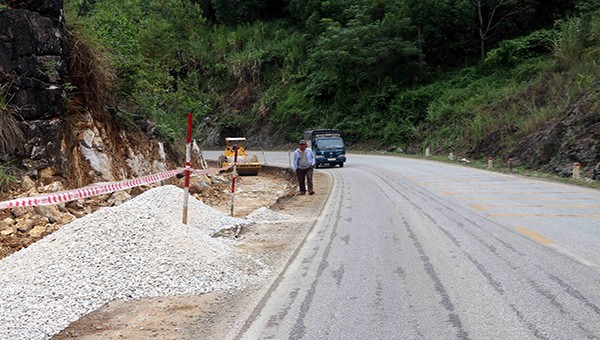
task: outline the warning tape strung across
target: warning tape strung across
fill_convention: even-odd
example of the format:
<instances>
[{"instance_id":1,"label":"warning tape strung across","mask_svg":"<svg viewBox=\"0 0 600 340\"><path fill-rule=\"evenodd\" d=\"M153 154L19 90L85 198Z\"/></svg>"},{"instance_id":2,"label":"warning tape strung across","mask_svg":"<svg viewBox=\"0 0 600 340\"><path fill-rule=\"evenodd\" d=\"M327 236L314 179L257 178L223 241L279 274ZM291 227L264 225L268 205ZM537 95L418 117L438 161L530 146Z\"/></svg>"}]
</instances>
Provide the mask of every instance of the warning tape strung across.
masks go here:
<instances>
[{"instance_id":1,"label":"warning tape strung across","mask_svg":"<svg viewBox=\"0 0 600 340\"><path fill-rule=\"evenodd\" d=\"M217 169L199 170L188 168L180 168L156 174L149 175L129 180L99 184L77 189L70 190L44 195L29 197L19 198L7 201L0 202L0 210L9 208L24 207L44 205L52 205L71 201L100 195L128 189L135 187L162 181L177 175L187 170L198 175L213 172L218 172L222 170L226 170L230 167L223 167Z\"/></svg>"},{"instance_id":2,"label":"warning tape strung across","mask_svg":"<svg viewBox=\"0 0 600 340\"><path fill-rule=\"evenodd\" d=\"M233 167L233 165L229 165L229 166L213 169L200 170L191 168L189 170L197 175L201 175L213 172L219 172L228 170Z\"/></svg>"}]
</instances>

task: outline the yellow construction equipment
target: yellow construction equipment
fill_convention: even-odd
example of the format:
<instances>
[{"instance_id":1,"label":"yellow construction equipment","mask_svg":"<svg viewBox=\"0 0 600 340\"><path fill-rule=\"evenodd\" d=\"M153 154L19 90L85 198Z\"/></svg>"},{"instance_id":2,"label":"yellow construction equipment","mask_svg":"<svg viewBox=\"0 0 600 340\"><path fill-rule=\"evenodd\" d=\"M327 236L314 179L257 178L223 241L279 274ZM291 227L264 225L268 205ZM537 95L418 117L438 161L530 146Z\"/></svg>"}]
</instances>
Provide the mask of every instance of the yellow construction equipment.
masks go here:
<instances>
[{"instance_id":1,"label":"yellow construction equipment","mask_svg":"<svg viewBox=\"0 0 600 340\"><path fill-rule=\"evenodd\" d=\"M219 166L223 167L235 164L234 163L235 150L237 147L237 160L236 171L239 176L256 176L261 168L261 165L256 155L250 156L247 154L244 146L246 139L245 137L225 137L226 147L224 154L220 156L217 161Z\"/></svg>"}]
</instances>

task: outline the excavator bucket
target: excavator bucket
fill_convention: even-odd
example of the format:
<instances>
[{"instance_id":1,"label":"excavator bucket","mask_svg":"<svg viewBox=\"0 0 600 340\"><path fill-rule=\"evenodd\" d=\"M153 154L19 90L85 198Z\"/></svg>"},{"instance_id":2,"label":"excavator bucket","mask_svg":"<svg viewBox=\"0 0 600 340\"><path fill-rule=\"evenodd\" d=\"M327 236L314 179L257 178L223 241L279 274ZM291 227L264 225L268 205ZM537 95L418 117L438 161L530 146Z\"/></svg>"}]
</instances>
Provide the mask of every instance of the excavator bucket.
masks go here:
<instances>
[{"instance_id":1,"label":"excavator bucket","mask_svg":"<svg viewBox=\"0 0 600 340\"><path fill-rule=\"evenodd\" d=\"M246 139L243 137L228 137L226 140L226 148L224 154L218 158L218 162L220 166L234 165L235 152L237 147L237 156L236 171L239 176L256 176L260 170L261 165L256 155L248 156L245 150L244 143Z\"/></svg>"}]
</instances>

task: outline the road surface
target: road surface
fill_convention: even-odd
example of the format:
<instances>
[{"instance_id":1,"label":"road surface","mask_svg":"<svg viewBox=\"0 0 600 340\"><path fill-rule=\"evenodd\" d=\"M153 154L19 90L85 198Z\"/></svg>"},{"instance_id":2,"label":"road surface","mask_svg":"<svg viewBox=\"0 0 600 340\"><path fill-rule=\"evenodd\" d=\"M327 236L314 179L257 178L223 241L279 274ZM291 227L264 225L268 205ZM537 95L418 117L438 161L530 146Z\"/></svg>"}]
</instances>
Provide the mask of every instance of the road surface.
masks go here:
<instances>
[{"instance_id":1,"label":"road surface","mask_svg":"<svg viewBox=\"0 0 600 340\"><path fill-rule=\"evenodd\" d=\"M333 179L333 188L323 212L294 259L275 282L240 330L236 338L248 339L600 339L600 191L502 174L437 162L407 158L349 154L345 168L324 168L316 170L328 173ZM289 166L289 154L285 152L256 152L262 162L272 165ZM204 152L207 159L215 159L220 152Z\"/></svg>"}]
</instances>

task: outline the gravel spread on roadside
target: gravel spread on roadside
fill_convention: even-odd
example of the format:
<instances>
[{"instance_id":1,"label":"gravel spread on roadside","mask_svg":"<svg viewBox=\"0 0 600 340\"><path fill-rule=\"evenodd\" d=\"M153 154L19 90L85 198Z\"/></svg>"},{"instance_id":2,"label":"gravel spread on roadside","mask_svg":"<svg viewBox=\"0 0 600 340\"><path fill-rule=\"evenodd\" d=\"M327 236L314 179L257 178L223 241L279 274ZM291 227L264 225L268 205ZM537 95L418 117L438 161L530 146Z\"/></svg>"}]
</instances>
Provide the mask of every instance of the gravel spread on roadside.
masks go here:
<instances>
[{"instance_id":1,"label":"gravel spread on roadside","mask_svg":"<svg viewBox=\"0 0 600 340\"><path fill-rule=\"evenodd\" d=\"M171 185L152 189L118 207L104 208L64 226L56 232L0 261L0 339L47 339L61 331L72 322L114 299L128 300L142 298L206 293L210 291L224 289L241 289L249 284L257 282L269 274L269 269L263 264L211 235L219 230L252 224L251 220L230 217L190 196L187 226L182 223L183 190Z\"/></svg>"},{"instance_id":2,"label":"gravel spread on roadside","mask_svg":"<svg viewBox=\"0 0 600 340\"><path fill-rule=\"evenodd\" d=\"M288 221L293 218L292 216L274 211L266 207L262 207L255 210L246 216L246 220L247 219L254 222L275 223L284 221Z\"/></svg>"}]
</instances>

